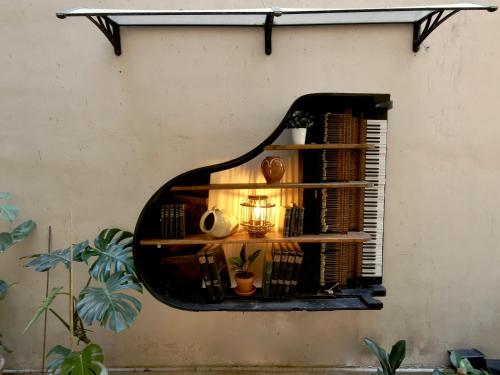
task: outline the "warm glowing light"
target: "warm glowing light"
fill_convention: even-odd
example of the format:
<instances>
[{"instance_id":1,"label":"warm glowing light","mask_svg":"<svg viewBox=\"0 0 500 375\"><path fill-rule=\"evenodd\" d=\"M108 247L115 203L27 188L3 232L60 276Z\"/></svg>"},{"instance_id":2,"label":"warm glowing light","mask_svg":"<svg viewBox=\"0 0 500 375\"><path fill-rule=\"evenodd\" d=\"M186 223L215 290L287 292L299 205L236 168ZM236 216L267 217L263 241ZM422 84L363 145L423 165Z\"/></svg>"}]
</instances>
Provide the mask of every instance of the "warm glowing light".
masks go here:
<instances>
[{"instance_id":1,"label":"warm glowing light","mask_svg":"<svg viewBox=\"0 0 500 375\"><path fill-rule=\"evenodd\" d=\"M241 225L247 229L250 235L255 236L262 236L274 228L273 216L275 204L271 203L266 195L249 195L247 201L241 203L241 210L240 221Z\"/></svg>"}]
</instances>

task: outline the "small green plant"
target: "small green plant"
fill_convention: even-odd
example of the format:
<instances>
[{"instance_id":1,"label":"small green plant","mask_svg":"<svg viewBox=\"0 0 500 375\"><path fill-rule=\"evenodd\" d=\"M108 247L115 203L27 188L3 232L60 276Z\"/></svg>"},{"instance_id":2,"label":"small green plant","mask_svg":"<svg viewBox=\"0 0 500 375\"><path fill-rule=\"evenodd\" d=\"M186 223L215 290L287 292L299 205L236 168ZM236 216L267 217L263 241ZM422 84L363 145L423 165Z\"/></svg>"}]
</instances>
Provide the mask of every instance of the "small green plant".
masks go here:
<instances>
[{"instance_id":1,"label":"small green plant","mask_svg":"<svg viewBox=\"0 0 500 375\"><path fill-rule=\"evenodd\" d=\"M259 249L255 251L247 257L246 251L246 247L244 244L241 250L239 257L233 257L229 259L233 270L241 274L249 274L249 270L251 265L258 257L262 251Z\"/></svg>"},{"instance_id":2,"label":"small green plant","mask_svg":"<svg viewBox=\"0 0 500 375\"><path fill-rule=\"evenodd\" d=\"M406 340L401 340L392 346L391 352L389 354L373 340L369 338L365 338L364 341L368 347L377 358L379 362L381 367L377 368L377 375L395 375L397 370L400 366L405 358L406 348Z\"/></svg>"},{"instance_id":3,"label":"small green plant","mask_svg":"<svg viewBox=\"0 0 500 375\"><path fill-rule=\"evenodd\" d=\"M489 375L488 371L481 369L475 369L467 358L463 358L455 351L450 351L450 361L457 370L446 368L448 369L436 369L433 371L433 375L454 375L460 372L469 375ZM460 369L463 371L458 371Z\"/></svg>"},{"instance_id":4,"label":"small green plant","mask_svg":"<svg viewBox=\"0 0 500 375\"><path fill-rule=\"evenodd\" d=\"M4 252L9 248L27 238L35 228L37 224L32 220L26 220L15 227L12 231L0 232L0 254ZM17 206L6 203L0 204L0 218L11 224L18 218L19 210ZM0 300L4 299L9 288L16 283L9 284L0 278ZM0 333L0 349L1 349L9 353L13 351L3 342L1 331ZM11 199L12 195L6 192L0 192L0 200L7 201Z\"/></svg>"},{"instance_id":5,"label":"small green plant","mask_svg":"<svg viewBox=\"0 0 500 375\"><path fill-rule=\"evenodd\" d=\"M287 127L290 128L308 128L314 125L314 116L308 112L304 111L295 111L288 117L287 122Z\"/></svg>"}]
</instances>

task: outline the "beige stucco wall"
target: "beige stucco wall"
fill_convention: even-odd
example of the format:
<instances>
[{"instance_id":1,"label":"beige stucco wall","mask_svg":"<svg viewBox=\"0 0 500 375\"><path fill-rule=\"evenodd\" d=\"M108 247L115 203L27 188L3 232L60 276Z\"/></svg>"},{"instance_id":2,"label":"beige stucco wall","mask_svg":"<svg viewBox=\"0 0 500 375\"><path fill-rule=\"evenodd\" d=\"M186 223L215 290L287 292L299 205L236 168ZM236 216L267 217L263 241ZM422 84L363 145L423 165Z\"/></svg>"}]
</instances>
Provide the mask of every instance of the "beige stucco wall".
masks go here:
<instances>
[{"instance_id":1,"label":"beige stucco wall","mask_svg":"<svg viewBox=\"0 0 500 375\"><path fill-rule=\"evenodd\" d=\"M384 280L388 293L381 312L197 313L178 311L159 303L146 292L143 297L144 308L135 325L121 335L98 330L92 337L105 348L108 366L168 366L188 364L321 365L366 365L375 363L360 343L363 336L373 336L387 346L404 337L409 343L407 364L432 365L445 362L445 349L457 347L476 347L492 357L500 357L500 250L500 172L500 130L498 112L500 101L500 13L473 12L458 14L433 33L416 56L411 50L412 29L408 26L364 26L276 29L273 33L273 55L263 53L263 33L257 29L181 28L130 28L122 30L123 56L116 57L106 39L85 19L57 20L54 11L77 6L156 8L260 7L272 5L270 1L124 1L16 1L1 1L0 24L0 190L14 192L23 216L37 220L38 230L30 240L0 257L0 273L6 280L19 282L0 306L0 327L16 352L7 357L10 368L35 367L40 365L42 322L22 337L20 333L44 294L44 275L23 268L18 258L46 248L48 225L53 227L55 249L68 244L70 209L74 219L74 238L81 240L94 237L100 228L115 226L132 229L142 207L153 192L169 179L189 169L238 156L263 140L277 125L294 99L310 92L371 92L390 93L395 104L389 119ZM404 5L405 1L286 1L281 6L335 6ZM49 345L65 341L65 331L50 317ZM67 277L61 268L53 274L52 285L64 285ZM78 281L85 279L84 270L79 270Z\"/></svg>"}]
</instances>

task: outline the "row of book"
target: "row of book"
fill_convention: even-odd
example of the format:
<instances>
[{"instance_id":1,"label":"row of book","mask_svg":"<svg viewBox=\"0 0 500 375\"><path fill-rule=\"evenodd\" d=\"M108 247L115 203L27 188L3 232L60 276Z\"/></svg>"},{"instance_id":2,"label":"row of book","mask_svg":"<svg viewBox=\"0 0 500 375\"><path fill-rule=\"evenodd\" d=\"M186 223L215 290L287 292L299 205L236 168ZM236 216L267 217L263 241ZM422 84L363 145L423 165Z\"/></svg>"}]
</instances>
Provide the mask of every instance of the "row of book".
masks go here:
<instances>
[{"instance_id":1,"label":"row of book","mask_svg":"<svg viewBox=\"0 0 500 375\"><path fill-rule=\"evenodd\" d=\"M284 219L283 233L283 237L290 237L299 236L303 234L304 212L304 207L300 207L295 205L292 207L286 207Z\"/></svg>"},{"instance_id":2,"label":"row of book","mask_svg":"<svg viewBox=\"0 0 500 375\"><path fill-rule=\"evenodd\" d=\"M284 299L293 297L297 287L303 256L303 251L297 243L276 243L272 245L271 252L267 251L265 256L264 267L262 282L262 287L263 297L270 298Z\"/></svg>"},{"instance_id":3,"label":"row of book","mask_svg":"<svg viewBox=\"0 0 500 375\"><path fill-rule=\"evenodd\" d=\"M161 206L160 222L161 226L161 235L163 239L180 239L185 238L186 229L185 228L185 204L166 204Z\"/></svg>"},{"instance_id":4,"label":"row of book","mask_svg":"<svg viewBox=\"0 0 500 375\"><path fill-rule=\"evenodd\" d=\"M227 292L231 287L229 273L225 257L224 251L221 245L217 244L208 244L197 252L198 260L199 261L206 293L207 302L219 302L223 300Z\"/></svg>"}]
</instances>

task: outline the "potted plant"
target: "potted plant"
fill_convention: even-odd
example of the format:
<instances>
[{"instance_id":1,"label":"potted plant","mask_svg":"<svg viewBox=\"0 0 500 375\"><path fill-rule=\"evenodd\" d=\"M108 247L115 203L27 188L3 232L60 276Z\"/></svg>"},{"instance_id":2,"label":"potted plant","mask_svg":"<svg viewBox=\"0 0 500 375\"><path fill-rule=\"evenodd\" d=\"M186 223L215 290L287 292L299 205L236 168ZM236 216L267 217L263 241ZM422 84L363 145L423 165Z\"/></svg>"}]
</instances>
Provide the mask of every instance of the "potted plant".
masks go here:
<instances>
[{"instance_id":1,"label":"potted plant","mask_svg":"<svg viewBox=\"0 0 500 375\"><path fill-rule=\"evenodd\" d=\"M230 262L234 271L236 271L235 278L237 285L235 292L243 296L248 296L253 294L257 290L253 284L254 280L254 273L249 271L251 264L257 259L260 254L262 250L258 250L254 251L251 255L247 256L246 251L246 247L247 246L243 245L239 257L234 257L230 258Z\"/></svg>"},{"instance_id":2,"label":"potted plant","mask_svg":"<svg viewBox=\"0 0 500 375\"><path fill-rule=\"evenodd\" d=\"M314 125L314 119L313 115L308 112L304 111L295 111L287 118L287 127L291 129L292 139L292 144L305 144L306 136L308 128Z\"/></svg>"}]
</instances>

